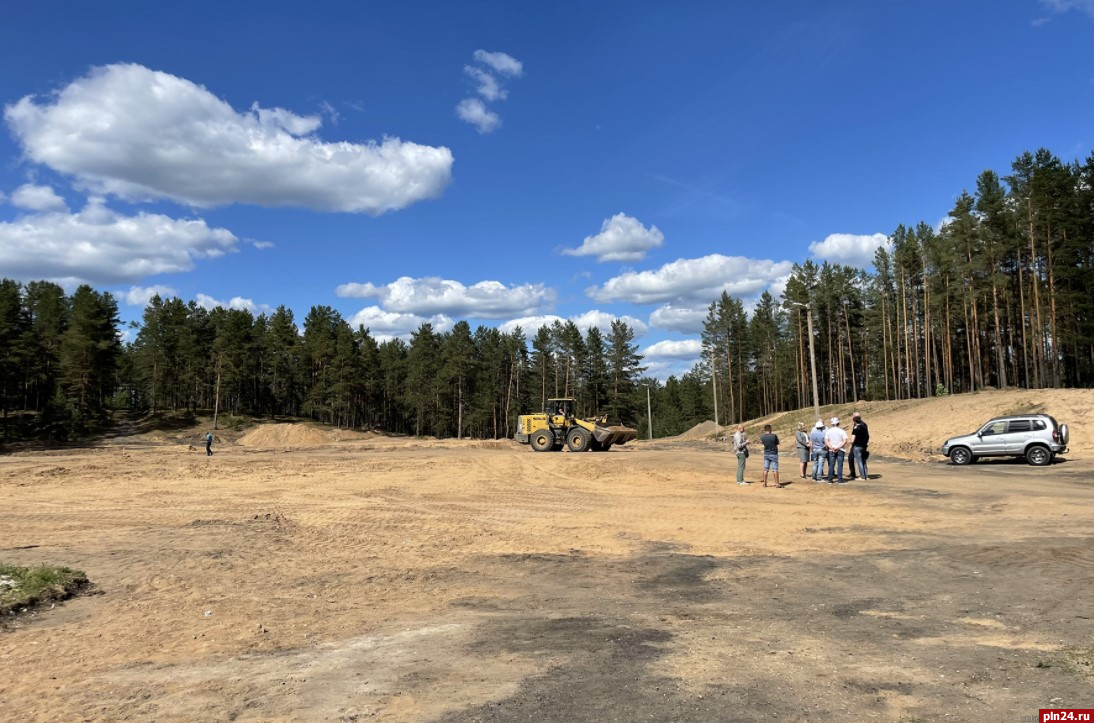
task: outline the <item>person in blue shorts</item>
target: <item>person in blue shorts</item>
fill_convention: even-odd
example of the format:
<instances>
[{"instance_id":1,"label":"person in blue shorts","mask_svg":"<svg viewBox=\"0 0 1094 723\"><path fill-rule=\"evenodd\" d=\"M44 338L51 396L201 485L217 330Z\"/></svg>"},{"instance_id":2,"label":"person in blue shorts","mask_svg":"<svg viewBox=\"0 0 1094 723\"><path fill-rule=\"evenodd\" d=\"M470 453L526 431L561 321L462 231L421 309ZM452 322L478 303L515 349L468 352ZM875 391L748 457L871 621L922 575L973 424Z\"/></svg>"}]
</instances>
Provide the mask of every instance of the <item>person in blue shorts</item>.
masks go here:
<instances>
[{"instance_id":1,"label":"person in blue shorts","mask_svg":"<svg viewBox=\"0 0 1094 723\"><path fill-rule=\"evenodd\" d=\"M775 487L780 488L784 487L779 480L778 452L779 438L772 431L772 426L769 424L764 426L764 432L759 439L763 446L763 486L768 487L768 477L769 471L773 472Z\"/></svg>"}]
</instances>

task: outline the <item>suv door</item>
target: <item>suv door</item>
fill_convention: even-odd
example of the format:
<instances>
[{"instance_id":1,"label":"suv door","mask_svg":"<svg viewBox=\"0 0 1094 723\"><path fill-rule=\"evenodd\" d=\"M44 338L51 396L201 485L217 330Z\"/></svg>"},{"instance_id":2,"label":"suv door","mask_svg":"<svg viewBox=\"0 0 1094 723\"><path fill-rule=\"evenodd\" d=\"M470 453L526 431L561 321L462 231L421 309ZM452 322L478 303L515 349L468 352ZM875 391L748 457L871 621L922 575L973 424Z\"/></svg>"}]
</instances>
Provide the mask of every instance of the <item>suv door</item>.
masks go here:
<instances>
[{"instance_id":1,"label":"suv door","mask_svg":"<svg viewBox=\"0 0 1094 723\"><path fill-rule=\"evenodd\" d=\"M1006 438L1007 424L1006 420L993 420L986 424L977 432L978 440L972 453L977 456L994 456L1007 454Z\"/></svg>"},{"instance_id":2,"label":"suv door","mask_svg":"<svg viewBox=\"0 0 1094 723\"><path fill-rule=\"evenodd\" d=\"M1033 424L1031 420L1027 419L1017 419L1009 421L1007 431L1003 436L1005 442L1007 455L1024 455L1026 446L1033 435Z\"/></svg>"}]
</instances>

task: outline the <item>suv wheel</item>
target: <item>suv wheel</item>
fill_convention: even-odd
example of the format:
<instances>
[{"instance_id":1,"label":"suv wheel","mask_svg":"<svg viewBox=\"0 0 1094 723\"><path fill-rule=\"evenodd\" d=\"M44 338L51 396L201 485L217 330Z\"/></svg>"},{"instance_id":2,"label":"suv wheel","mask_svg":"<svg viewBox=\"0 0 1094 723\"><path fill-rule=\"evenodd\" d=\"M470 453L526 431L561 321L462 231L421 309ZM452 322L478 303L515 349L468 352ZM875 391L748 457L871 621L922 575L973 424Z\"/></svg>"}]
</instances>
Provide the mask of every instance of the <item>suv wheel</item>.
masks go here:
<instances>
[{"instance_id":1,"label":"suv wheel","mask_svg":"<svg viewBox=\"0 0 1094 723\"><path fill-rule=\"evenodd\" d=\"M950 458L953 464L958 465L969 465L973 460L973 456L968 448L964 447L955 447L950 452Z\"/></svg>"},{"instance_id":2,"label":"suv wheel","mask_svg":"<svg viewBox=\"0 0 1094 723\"><path fill-rule=\"evenodd\" d=\"M1026 459L1029 464L1037 466L1044 466L1050 464L1052 460L1052 455L1048 449L1039 445L1034 445L1029 448L1026 453Z\"/></svg>"}]
</instances>

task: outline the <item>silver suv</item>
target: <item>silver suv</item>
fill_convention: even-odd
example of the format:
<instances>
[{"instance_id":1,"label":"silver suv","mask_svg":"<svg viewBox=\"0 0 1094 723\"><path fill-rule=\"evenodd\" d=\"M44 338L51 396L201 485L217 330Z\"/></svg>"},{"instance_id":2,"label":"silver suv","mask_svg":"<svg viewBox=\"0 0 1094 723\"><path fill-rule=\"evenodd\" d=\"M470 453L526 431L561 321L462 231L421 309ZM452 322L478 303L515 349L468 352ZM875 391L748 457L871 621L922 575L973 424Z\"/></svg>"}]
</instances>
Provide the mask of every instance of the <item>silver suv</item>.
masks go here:
<instances>
[{"instance_id":1,"label":"silver suv","mask_svg":"<svg viewBox=\"0 0 1094 723\"><path fill-rule=\"evenodd\" d=\"M1067 451L1069 434L1067 425L1058 423L1052 416L1044 414L1028 414L999 417L991 420L974 433L949 439L942 445L941 452L957 465L965 465L976 461L979 457L1002 456L1024 457L1029 464L1040 466L1051 464L1056 454Z\"/></svg>"}]
</instances>

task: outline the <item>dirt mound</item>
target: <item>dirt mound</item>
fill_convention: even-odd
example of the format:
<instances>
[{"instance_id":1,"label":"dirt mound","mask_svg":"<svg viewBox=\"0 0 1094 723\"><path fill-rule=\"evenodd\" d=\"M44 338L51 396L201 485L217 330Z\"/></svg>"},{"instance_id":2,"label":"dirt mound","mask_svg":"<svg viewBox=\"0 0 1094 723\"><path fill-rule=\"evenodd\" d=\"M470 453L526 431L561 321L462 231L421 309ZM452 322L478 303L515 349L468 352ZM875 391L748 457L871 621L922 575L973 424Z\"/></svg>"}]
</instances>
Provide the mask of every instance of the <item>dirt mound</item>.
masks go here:
<instances>
[{"instance_id":1,"label":"dirt mound","mask_svg":"<svg viewBox=\"0 0 1094 723\"><path fill-rule=\"evenodd\" d=\"M849 403L844 405L825 405L819 410L826 426L834 415L841 419L843 429L849 433L852 425L851 414L860 411L870 430L870 449L873 454L915 461L941 461L940 446L947 438L973 432L992 417L1022 413L1047 413L1070 426L1069 457L1088 456L1094 452L1092 434L1091 411L1094 407L1094 389L1056 389L1030 390L991 390L923 399ZM745 421L746 433L754 442L766 423L783 439L783 451L792 451L794 433L799 420L812 432L816 419L814 409L810 407ZM691 441L708 440L718 435L731 435L737 424L717 427L712 420L706 420L675 437L662 440Z\"/></svg>"},{"instance_id":2,"label":"dirt mound","mask_svg":"<svg viewBox=\"0 0 1094 723\"><path fill-rule=\"evenodd\" d=\"M690 429L677 436L678 439L687 440L695 440L708 438L718 433L725 432L726 426L717 425L711 420L707 420L696 425Z\"/></svg>"},{"instance_id":3,"label":"dirt mound","mask_svg":"<svg viewBox=\"0 0 1094 723\"><path fill-rule=\"evenodd\" d=\"M262 424L238 439L238 444L251 447L295 447L324 445L333 442L329 432L310 425L294 423L283 423L281 424Z\"/></svg>"},{"instance_id":4,"label":"dirt mound","mask_svg":"<svg viewBox=\"0 0 1094 723\"><path fill-rule=\"evenodd\" d=\"M1094 406L1094 389L1021 390L1010 389L984 391L924 399L850 403L845 405L826 405L820 409L825 425L833 415L841 419L843 429L849 433L852 425L851 414L859 410L870 429L870 449L873 454L917 461L942 460L939 449L947 438L973 432L992 417L1021 413L1047 413L1070 426L1070 456L1089 455L1094 449L1089 433L1091 410ZM775 432L786 439L792 440L797 420L804 422L811 432L816 418L811 407L744 423L751 437L763 423L772 423Z\"/></svg>"},{"instance_id":5,"label":"dirt mound","mask_svg":"<svg viewBox=\"0 0 1094 723\"><path fill-rule=\"evenodd\" d=\"M1020 413L1047 413L1070 426L1070 456L1087 456L1094 448L1089 434L1091 410L1094 405L1094 390L1085 389L1049 390L995 390L925 399L869 403L857 405L870 427L870 449L879 454L917 460L941 459L939 448L947 438L976 431L983 423L996 416ZM849 430L851 409L839 415L845 419L844 428Z\"/></svg>"}]
</instances>

